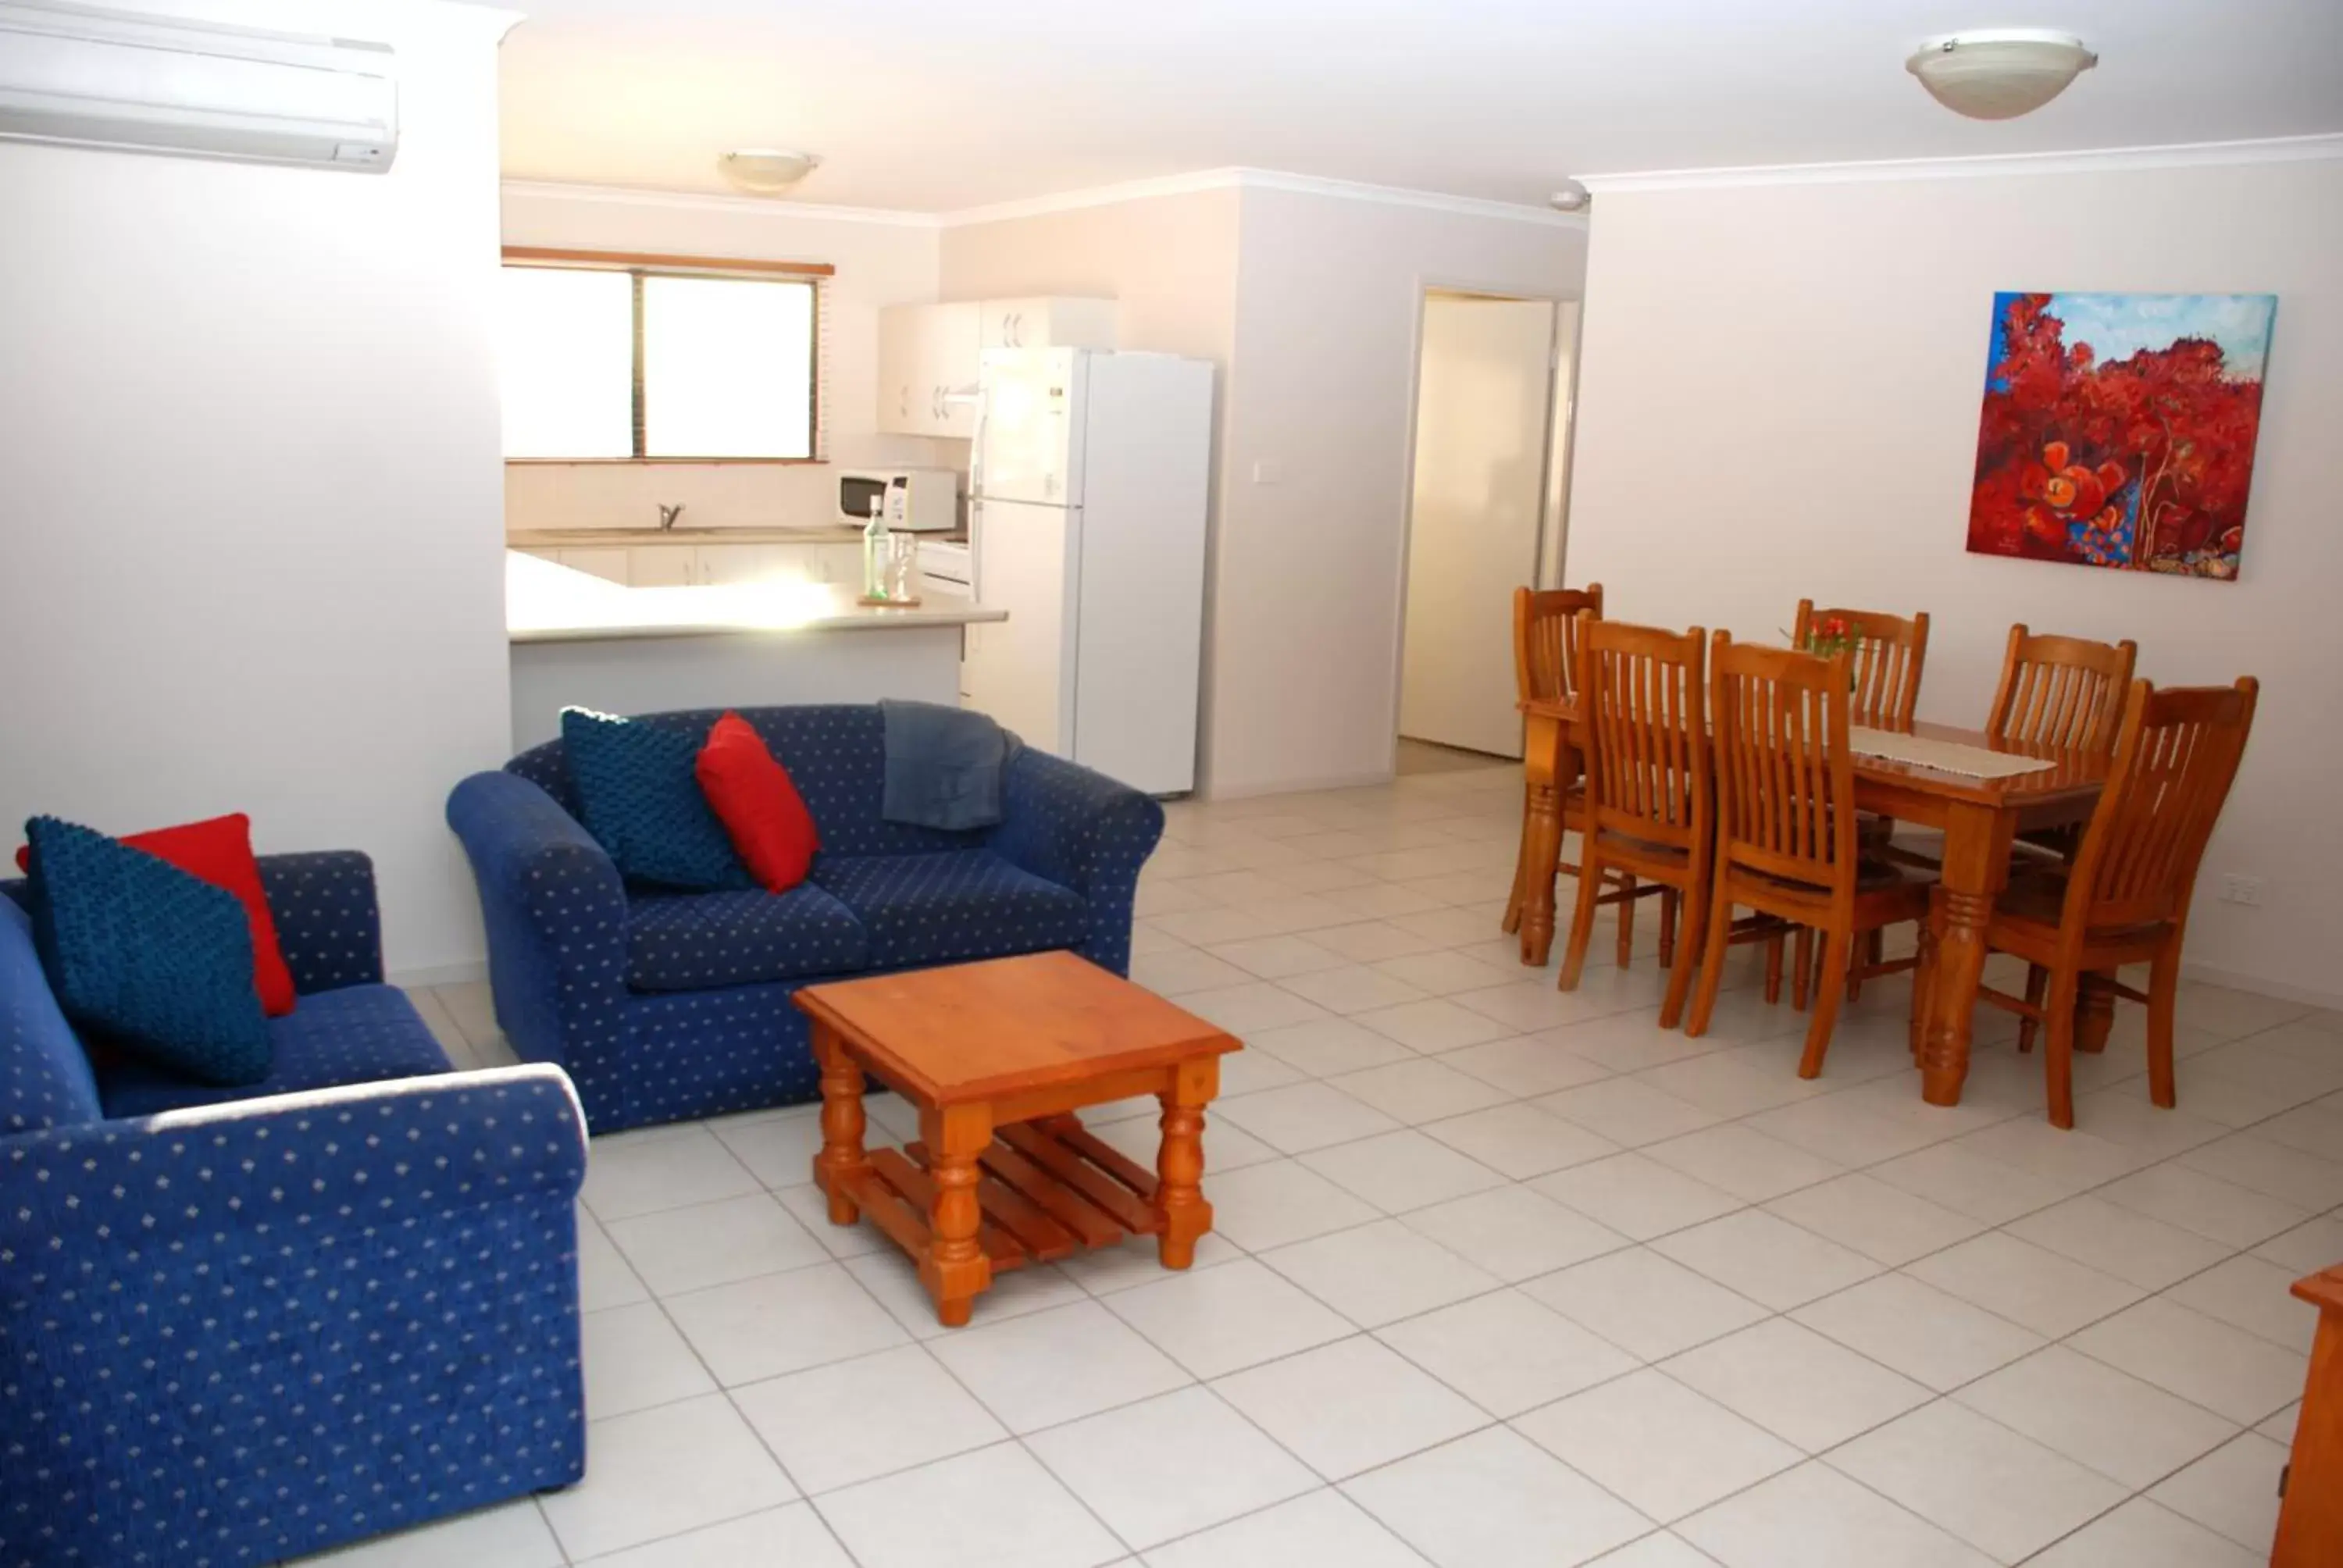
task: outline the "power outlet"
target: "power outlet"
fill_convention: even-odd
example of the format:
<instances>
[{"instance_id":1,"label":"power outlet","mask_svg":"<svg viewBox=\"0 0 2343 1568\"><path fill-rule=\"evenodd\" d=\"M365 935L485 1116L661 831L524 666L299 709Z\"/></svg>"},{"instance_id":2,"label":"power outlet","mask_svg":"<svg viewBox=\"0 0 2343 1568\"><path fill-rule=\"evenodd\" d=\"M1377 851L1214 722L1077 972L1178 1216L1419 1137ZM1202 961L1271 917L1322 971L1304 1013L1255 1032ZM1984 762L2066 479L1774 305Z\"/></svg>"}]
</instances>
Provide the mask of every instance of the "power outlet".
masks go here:
<instances>
[{"instance_id":1,"label":"power outlet","mask_svg":"<svg viewBox=\"0 0 2343 1568\"><path fill-rule=\"evenodd\" d=\"M2260 907L2262 900L2264 884L2262 879L2232 874L2223 877L2221 895L2222 901L2249 907Z\"/></svg>"}]
</instances>

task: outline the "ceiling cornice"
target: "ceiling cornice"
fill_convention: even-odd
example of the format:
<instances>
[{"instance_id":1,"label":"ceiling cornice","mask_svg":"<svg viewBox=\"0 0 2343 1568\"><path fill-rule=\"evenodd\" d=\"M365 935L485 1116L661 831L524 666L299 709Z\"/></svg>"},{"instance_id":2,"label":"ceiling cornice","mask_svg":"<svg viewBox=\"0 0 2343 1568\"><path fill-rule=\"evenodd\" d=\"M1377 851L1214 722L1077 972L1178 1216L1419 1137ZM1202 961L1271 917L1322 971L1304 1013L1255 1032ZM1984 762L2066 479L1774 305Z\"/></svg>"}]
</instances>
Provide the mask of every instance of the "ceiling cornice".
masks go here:
<instances>
[{"instance_id":1,"label":"ceiling cornice","mask_svg":"<svg viewBox=\"0 0 2343 1568\"><path fill-rule=\"evenodd\" d=\"M947 228L1004 221L1146 199L1231 188L1264 189L1556 227L1584 228L1587 221L1584 214L1564 214L1538 206L1232 166L1106 186L946 213L940 219Z\"/></svg>"},{"instance_id":2,"label":"ceiling cornice","mask_svg":"<svg viewBox=\"0 0 2343 1568\"><path fill-rule=\"evenodd\" d=\"M584 203L661 207L672 210L734 213L817 221L839 221L896 226L932 228L941 226L939 215L901 210L813 204L784 199L723 193L689 192L578 183L505 178L500 187L503 194Z\"/></svg>"},{"instance_id":3,"label":"ceiling cornice","mask_svg":"<svg viewBox=\"0 0 2343 1568\"><path fill-rule=\"evenodd\" d=\"M1534 206L1242 167L1223 167L1095 187L943 213L820 205L749 196L510 178L501 182L504 193L547 199L929 228L959 227L1206 191L1240 188L1271 190L1555 227L1584 228L1586 215L1560 213Z\"/></svg>"},{"instance_id":4,"label":"ceiling cornice","mask_svg":"<svg viewBox=\"0 0 2343 1568\"><path fill-rule=\"evenodd\" d=\"M1974 156L1650 171L1579 176L1590 191L1599 194L1631 193L2147 170L2297 162L2343 157L2343 133L2267 139Z\"/></svg>"}]
</instances>

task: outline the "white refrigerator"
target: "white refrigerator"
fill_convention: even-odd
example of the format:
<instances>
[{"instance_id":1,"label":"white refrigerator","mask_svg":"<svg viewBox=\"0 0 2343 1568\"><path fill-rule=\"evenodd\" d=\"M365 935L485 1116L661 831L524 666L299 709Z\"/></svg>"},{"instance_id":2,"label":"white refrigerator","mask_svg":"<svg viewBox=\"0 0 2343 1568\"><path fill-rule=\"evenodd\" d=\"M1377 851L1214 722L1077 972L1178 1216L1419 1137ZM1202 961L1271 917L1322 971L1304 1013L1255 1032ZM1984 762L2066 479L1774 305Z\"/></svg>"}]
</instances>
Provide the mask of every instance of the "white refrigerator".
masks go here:
<instances>
[{"instance_id":1,"label":"white refrigerator","mask_svg":"<svg viewBox=\"0 0 2343 1568\"><path fill-rule=\"evenodd\" d=\"M1074 760L1151 795L1186 792L1194 787L1213 379L1211 363L1162 355L1054 348L989 350L983 358L980 414L970 477L974 594L982 604L1008 611L1007 621L970 627L963 678L966 706L989 714L1033 746Z\"/></svg>"}]
</instances>

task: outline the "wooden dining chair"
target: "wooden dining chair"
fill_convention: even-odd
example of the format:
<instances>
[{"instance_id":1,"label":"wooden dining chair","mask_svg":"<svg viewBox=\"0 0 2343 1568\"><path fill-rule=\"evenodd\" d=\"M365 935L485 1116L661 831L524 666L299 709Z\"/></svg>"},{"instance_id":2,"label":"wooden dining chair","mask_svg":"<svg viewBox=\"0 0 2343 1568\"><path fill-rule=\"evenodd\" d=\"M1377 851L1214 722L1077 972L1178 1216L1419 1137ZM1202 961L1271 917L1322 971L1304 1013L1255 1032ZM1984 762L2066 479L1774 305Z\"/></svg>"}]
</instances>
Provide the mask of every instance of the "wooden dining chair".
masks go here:
<instances>
[{"instance_id":1,"label":"wooden dining chair","mask_svg":"<svg viewBox=\"0 0 2343 1568\"><path fill-rule=\"evenodd\" d=\"M2035 635L2021 622L2011 628L2002 675L1986 728L1991 737L2111 756L2137 659L2137 643L2127 639L2113 645L2056 635ZM2020 830L2016 849L2068 861L2079 847L2082 828L2076 824Z\"/></svg>"},{"instance_id":2,"label":"wooden dining chair","mask_svg":"<svg viewBox=\"0 0 2343 1568\"><path fill-rule=\"evenodd\" d=\"M1598 582L1582 590L1534 590L1526 587L1515 588L1513 599L1514 667L1518 703L1568 702L1574 691L1573 623L1581 609L1601 618L1604 590ZM1578 779L1578 760L1566 731L1543 734L1534 719L1525 739L1531 746L1548 746L1553 755L1552 783L1525 779L1523 825L1514 880L1501 926L1504 933L1517 932L1534 877L1533 829L1542 811L1557 820L1564 817L1566 794Z\"/></svg>"},{"instance_id":3,"label":"wooden dining chair","mask_svg":"<svg viewBox=\"0 0 2343 1568\"><path fill-rule=\"evenodd\" d=\"M2167 1110L2176 1104L2173 1032L2176 996L2187 912L2201 859L2234 779L2257 707L2258 682L2249 676L2227 688L2156 689L2147 681L2132 682L2119 719L2111 774L2071 863L2063 870L2040 868L2016 876L1995 905L1985 933L1988 949L2016 955L2030 965L2024 998L1981 986L1979 997L2021 1015L2021 1049L2030 1049L2036 1025L2047 1023L2046 1066L2049 1121L2062 1129L2074 1126L2072 1071L2077 993L2087 973L2115 996L2147 1005L2148 1073L2152 1103ZM2121 966L2142 962L2151 966L2147 990L2137 991L2112 978Z\"/></svg>"},{"instance_id":4,"label":"wooden dining chair","mask_svg":"<svg viewBox=\"0 0 2343 1568\"><path fill-rule=\"evenodd\" d=\"M1794 924L1824 936L1824 955L1799 1073L1809 1080L1820 1074L1843 994L1853 979L1921 968L1926 953L1885 962L1869 955L1868 937L1902 921L1926 922L1930 882L1892 864L1865 859L1859 849L1850 729L1852 656L1843 651L1828 658L1742 643L1719 631L1711 656L1711 703L1717 825L1700 984L1686 1032L1696 1037L1706 1029L1719 987L1726 947L1738 935L1764 935L1765 921ZM1760 924L1735 923L1736 907L1755 910Z\"/></svg>"},{"instance_id":5,"label":"wooden dining chair","mask_svg":"<svg viewBox=\"0 0 2343 1568\"><path fill-rule=\"evenodd\" d=\"M1908 618L1885 612L1843 608L1816 609L1811 598L1799 601L1794 629L1794 647L1805 651L1815 627L1835 620L1845 626L1850 639L1851 723L1878 729L1908 729L1913 722L1926 659L1930 618L1925 610Z\"/></svg>"},{"instance_id":6,"label":"wooden dining chair","mask_svg":"<svg viewBox=\"0 0 2343 1568\"><path fill-rule=\"evenodd\" d=\"M1838 608L1816 609L1811 598L1799 601L1794 627L1794 648L1809 652L1816 628L1836 621L1847 633L1851 693L1850 724L1877 729L1909 730L1914 720L1926 660L1930 618L1925 610L1907 618L1888 612ZM1865 812L1857 819L1858 839L1865 853L1874 859L1894 858L1895 821L1885 817ZM1813 955L1813 933L1802 930L1797 935L1794 1004L1805 1008ZM1880 963L1883 954L1879 931L1869 935L1861 968ZM1848 999L1860 995L1861 979L1850 979ZM1913 856L1913 863L1931 867L1935 862Z\"/></svg>"},{"instance_id":7,"label":"wooden dining chair","mask_svg":"<svg viewBox=\"0 0 2343 1568\"><path fill-rule=\"evenodd\" d=\"M1598 907L1611 897L1620 900L1622 962L1627 950L1627 921L1635 898L1663 896L1663 939L1669 935L1671 902L1683 900L1687 930L1699 930L1709 871L1710 759L1705 739L1704 636L1697 627L1686 634L1604 620L1582 611L1574 624L1585 779L1581 859L1571 931L1557 982L1562 990L1578 986ZM1682 951L1663 954L1671 975L1659 1022L1673 1029L1680 1018L1692 975L1691 942Z\"/></svg>"},{"instance_id":8,"label":"wooden dining chair","mask_svg":"<svg viewBox=\"0 0 2343 1568\"><path fill-rule=\"evenodd\" d=\"M2023 622L2011 628L2000 680L1986 728L1992 738L2108 755L2112 753L2137 660L2137 644L2128 639L2111 645L2076 638L2032 634Z\"/></svg>"},{"instance_id":9,"label":"wooden dining chair","mask_svg":"<svg viewBox=\"0 0 2343 1568\"><path fill-rule=\"evenodd\" d=\"M1584 831L1584 801L1582 760L1567 728L1532 716L1526 728L1525 746L1547 749L1549 779L1525 779L1523 826L1514 881L1501 927L1506 933L1519 932L1538 876L1548 878L1546 906L1552 908L1552 879L1558 873L1580 874L1581 866L1562 858L1558 849L1566 833ZM1582 590L1514 590L1514 639L1517 688L1523 702L1574 702L1577 689L1574 617L1582 611L1602 618L1604 588L1597 582ZM1631 962L1634 935L1634 905L1639 891L1634 878L1615 871L1604 879L1597 904L1619 909L1617 962L1624 968ZM1671 890L1663 891L1658 949L1663 968L1674 961L1677 895ZM1523 936L1523 961L1543 966L1552 932L1548 930Z\"/></svg>"}]
</instances>

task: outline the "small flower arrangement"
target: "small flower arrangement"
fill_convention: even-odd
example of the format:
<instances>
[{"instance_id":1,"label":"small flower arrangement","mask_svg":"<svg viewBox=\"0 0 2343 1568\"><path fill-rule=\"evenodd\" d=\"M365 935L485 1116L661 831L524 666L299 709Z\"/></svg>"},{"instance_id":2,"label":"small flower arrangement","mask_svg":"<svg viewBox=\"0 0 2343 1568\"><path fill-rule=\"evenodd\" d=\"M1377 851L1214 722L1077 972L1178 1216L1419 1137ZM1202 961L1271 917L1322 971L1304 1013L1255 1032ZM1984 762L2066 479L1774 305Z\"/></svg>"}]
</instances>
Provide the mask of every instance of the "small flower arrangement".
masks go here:
<instances>
[{"instance_id":1,"label":"small flower arrangement","mask_svg":"<svg viewBox=\"0 0 2343 1568\"><path fill-rule=\"evenodd\" d=\"M1848 622L1843 617L1830 616L1812 624L1801 649L1821 658L1829 658L1841 653L1853 654L1856 648L1858 640Z\"/></svg>"}]
</instances>

